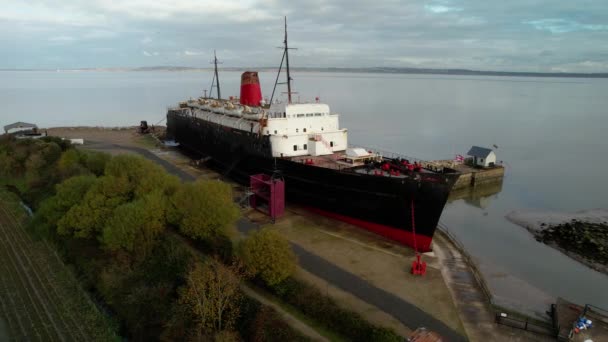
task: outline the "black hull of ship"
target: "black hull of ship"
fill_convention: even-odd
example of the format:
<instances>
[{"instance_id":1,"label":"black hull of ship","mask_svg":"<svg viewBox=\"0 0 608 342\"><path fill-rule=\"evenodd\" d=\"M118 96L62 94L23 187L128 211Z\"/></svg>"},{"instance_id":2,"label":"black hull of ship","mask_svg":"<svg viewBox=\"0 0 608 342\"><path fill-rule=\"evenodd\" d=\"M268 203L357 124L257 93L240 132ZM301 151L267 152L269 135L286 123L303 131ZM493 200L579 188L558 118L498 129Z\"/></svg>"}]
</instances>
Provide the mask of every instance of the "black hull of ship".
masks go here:
<instances>
[{"instance_id":1,"label":"black hull of ship","mask_svg":"<svg viewBox=\"0 0 608 342\"><path fill-rule=\"evenodd\" d=\"M269 137L260 136L255 132L246 132L230 128L189 116L180 111L169 110L167 117L167 133L184 148L199 155L211 157L208 163L241 184L248 185L250 175L262 173L271 174L276 170L280 170L285 180L286 201L302 205L318 213L357 225L396 241L413 247L414 243L420 251L428 251L441 214L446 202L452 183L443 175L434 175L426 180L418 180L411 178L377 176L349 171L342 171L308 165L286 159L271 157ZM416 234L412 234L412 202L414 207L415 227Z\"/></svg>"}]
</instances>

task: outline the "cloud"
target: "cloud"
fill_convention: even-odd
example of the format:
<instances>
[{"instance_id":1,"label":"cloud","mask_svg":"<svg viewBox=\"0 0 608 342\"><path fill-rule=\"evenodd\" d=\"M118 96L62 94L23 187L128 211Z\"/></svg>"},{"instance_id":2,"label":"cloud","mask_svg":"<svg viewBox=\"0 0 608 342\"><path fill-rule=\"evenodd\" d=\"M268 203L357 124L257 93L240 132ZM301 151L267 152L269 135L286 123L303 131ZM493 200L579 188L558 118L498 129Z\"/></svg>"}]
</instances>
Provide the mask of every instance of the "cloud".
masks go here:
<instances>
[{"instance_id":1,"label":"cloud","mask_svg":"<svg viewBox=\"0 0 608 342\"><path fill-rule=\"evenodd\" d=\"M71 42L76 40L77 39L71 36L61 35L59 36L55 36L48 39L48 41L53 42Z\"/></svg>"},{"instance_id":2,"label":"cloud","mask_svg":"<svg viewBox=\"0 0 608 342\"><path fill-rule=\"evenodd\" d=\"M458 11L462 11L462 9L457 7L453 7L442 5L425 5L425 9L433 13L444 13Z\"/></svg>"},{"instance_id":3,"label":"cloud","mask_svg":"<svg viewBox=\"0 0 608 342\"><path fill-rule=\"evenodd\" d=\"M188 50L184 50L183 53L184 55L189 56L198 56L206 54L204 52Z\"/></svg>"},{"instance_id":4,"label":"cloud","mask_svg":"<svg viewBox=\"0 0 608 342\"><path fill-rule=\"evenodd\" d=\"M106 0L40 0L24 2L0 0L0 55L0 68L65 68L89 66L141 66L163 64L205 67L215 48L225 66L277 66L282 54L277 48L283 40L283 16L288 15L290 44L298 49L290 53L290 63L295 66L314 67L336 67L413 66L445 68L494 69L518 71L550 71L555 69L608 71L604 61L608 60L608 3L604 0L535 0L488 1L484 0L425 0L421 1L369 0L145 0L118 1ZM96 47L112 53L99 53Z\"/></svg>"},{"instance_id":5,"label":"cloud","mask_svg":"<svg viewBox=\"0 0 608 342\"><path fill-rule=\"evenodd\" d=\"M608 25L598 24L582 24L578 22L573 20L563 19L541 19L537 20L534 20L523 22L527 24L531 25L538 30L543 30L548 31L555 34L572 32L577 31L608 31Z\"/></svg>"}]
</instances>

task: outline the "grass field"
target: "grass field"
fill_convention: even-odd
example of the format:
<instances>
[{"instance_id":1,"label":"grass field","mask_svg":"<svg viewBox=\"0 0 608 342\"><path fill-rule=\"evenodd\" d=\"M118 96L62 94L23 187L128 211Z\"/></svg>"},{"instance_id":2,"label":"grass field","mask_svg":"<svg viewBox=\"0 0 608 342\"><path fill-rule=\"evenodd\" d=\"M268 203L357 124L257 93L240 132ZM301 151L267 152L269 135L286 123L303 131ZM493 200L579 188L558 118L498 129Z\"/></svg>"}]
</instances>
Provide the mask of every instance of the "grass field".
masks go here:
<instances>
[{"instance_id":1,"label":"grass field","mask_svg":"<svg viewBox=\"0 0 608 342\"><path fill-rule=\"evenodd\" d=\"M28 217L25 210L21 207L17 198L12 194L0 189L0 316L5 325L10 340L47 341L110 341L119 339L108 318L101 313L84 290L80 286L76 278L46 241L33 241L25 229Z\"/></svg>"}]
</instances>

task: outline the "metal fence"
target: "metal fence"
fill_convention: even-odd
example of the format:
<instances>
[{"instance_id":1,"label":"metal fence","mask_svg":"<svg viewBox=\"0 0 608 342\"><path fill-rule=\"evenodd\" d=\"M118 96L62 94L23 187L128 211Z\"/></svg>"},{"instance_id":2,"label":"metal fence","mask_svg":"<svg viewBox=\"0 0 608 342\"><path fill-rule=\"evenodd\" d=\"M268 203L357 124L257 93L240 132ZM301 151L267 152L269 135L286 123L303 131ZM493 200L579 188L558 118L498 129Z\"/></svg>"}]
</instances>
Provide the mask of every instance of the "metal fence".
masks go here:
<instances>
[{"instance_id":1,"label":"metal fence","mask_svg":"<svg viewBox=\"0 0 608 342\"><path fill-rule=\"evenodd\" d=\"M550 336L557 336L557 331L549 324L543 324L525 319L518 318L510 316L505 313L495 313L495 322L499 324L535 333L542 334Z\"/></svg>"}]
</instances>

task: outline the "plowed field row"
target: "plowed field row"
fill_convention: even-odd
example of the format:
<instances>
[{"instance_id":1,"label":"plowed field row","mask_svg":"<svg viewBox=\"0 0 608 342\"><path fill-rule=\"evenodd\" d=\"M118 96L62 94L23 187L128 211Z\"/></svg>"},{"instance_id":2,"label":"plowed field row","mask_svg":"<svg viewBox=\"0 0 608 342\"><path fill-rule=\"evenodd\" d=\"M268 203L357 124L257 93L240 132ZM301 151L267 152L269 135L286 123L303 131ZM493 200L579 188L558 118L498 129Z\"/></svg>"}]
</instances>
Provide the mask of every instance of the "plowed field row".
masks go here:
<instances>
[{"instance_id":1,"label":"plowed field row","mask_svg":"<svg viewBox=\"0 0 608 342\"><path fill-rule=\"evenodd\" d=\"M24 224L25 216L23 210L15 205L0 199L0 311L8 326L11 339L34 341L83 341L106 340L112 336L100 314L78 284L75 278L46 242L32 240L25 230Z\"/></svg>"}]
</instances>

